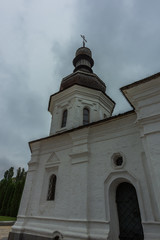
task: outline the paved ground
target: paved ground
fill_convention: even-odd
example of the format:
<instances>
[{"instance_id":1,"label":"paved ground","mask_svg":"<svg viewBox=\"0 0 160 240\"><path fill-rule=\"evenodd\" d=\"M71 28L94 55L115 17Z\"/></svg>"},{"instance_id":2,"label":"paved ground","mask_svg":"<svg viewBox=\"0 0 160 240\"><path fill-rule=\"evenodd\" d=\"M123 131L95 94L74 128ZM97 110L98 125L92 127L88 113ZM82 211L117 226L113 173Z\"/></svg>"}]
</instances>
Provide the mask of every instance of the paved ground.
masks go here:
<instances>
[{"instance_id":1,"label":"paved ground","mask_svg":"<svg viewBox=\"0 0 160 240\"><path fill-rule=\"evenodd\" d=\"M0 240L7 240L8 239L8 235L11 230L11 226L0 226Z\"/></svg>"}]
</instances>

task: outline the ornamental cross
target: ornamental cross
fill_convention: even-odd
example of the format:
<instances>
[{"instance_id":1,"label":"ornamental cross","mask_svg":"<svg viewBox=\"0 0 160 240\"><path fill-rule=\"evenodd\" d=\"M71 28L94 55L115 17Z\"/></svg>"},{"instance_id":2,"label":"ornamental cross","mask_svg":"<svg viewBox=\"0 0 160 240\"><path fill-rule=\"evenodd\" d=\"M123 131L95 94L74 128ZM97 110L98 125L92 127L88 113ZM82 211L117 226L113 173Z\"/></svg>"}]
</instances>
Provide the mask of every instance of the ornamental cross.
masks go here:
<instances>
[{"instance_id":1,"label":"ornamental cross","mask_svg":"<svg viewBox=\"0 0 160 240\"><path fill-rule=\"evenodd\" d=\"M83 47L85 47L85 42L87 42L87 40L86 40L84 35L79 35L82 37L83 41Z\"/></svg>"}]
</instances>

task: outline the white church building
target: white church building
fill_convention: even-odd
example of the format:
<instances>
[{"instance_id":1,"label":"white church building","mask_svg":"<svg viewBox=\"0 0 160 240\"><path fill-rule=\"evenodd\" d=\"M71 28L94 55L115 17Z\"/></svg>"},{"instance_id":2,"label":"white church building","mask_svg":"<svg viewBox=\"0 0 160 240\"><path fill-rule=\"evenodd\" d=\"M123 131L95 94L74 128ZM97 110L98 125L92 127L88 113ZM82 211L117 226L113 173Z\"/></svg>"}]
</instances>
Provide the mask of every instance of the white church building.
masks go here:
<instances>
[{"instance_id":1,"label":"white church building","mask_svg":"<svg viewBox=\"0 0 160 240\"><path fill-rule=\"evenodd\" d=\"M52 116L50 135L44 138L33 141L29 143L31 151L31 159L28 163L29 167L17 220L9 235L9 240L128 240L160 240L160 72L154 75L121 88L122 92L133 108L133 110L116 116L111 116L116 103L105 93L106 89L104 82L91 70L94 63L90 49L84 46L77 50L73 63L75 68L72 74L62 79L60 91L50 96L48 109Z\"/></svg>"}]
</instances>

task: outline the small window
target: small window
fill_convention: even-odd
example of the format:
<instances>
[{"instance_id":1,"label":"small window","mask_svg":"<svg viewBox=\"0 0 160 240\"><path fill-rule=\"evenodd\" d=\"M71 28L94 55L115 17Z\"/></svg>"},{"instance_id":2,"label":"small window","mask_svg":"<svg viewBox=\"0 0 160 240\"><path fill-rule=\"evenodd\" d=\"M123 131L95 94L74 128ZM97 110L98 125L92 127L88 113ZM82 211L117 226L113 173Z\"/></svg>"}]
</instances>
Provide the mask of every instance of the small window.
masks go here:
<instances>
[{"instance_id":1,"label":"small window","mask_svg":"<svg viewBox=\"0 0 160 240\"><path fill-rule=\"evenodd\" d=\"M64 110L63 113L62 117L62 121L61 128L65 127L66 126L67 118L67 110Z\"/></svg>"},{"instance_id":2,"label":"small window","mask_svg":"<svg viewBox=\"0 0 160 240\"><path fill-rule=\"evenodd\" d=\"M85 125L89 123L89 110L86 108L84 108L83 111L83 125Z\"/></svg>"},{"instance_id":3,"label":"small window","mask_svg":"<svg viewBox=\"0 0 160 240\"><path fill-rule=\"evenodd\" d=\"M114 159L114 162L116 166L121 166L123 164L123 160L122 156L118 156L118 157Z\"/></svg>"},{"instance_id":4,"label":"small window","mask_svg":"<svg viewBox=\"0 0 160 240\"><path fill-rule=\"evenodd\" d=\"M111 158L112 162L112 165L115 169L119 169L123 167L125 163L125 159L122 153L114 153Z\"/></svg>"},{"instance_id":5,"label":"small window","mask_svg":"<svg viewBox=\"0 0 160 240\"><path fill-rule=\"evenodd\" d=\"M49 180L49 184L48 193L47 200L54 200L55 198L55 194L56 182L57 178L55 174L51 175L51 176Z\"/></svg>"}]
</instances>

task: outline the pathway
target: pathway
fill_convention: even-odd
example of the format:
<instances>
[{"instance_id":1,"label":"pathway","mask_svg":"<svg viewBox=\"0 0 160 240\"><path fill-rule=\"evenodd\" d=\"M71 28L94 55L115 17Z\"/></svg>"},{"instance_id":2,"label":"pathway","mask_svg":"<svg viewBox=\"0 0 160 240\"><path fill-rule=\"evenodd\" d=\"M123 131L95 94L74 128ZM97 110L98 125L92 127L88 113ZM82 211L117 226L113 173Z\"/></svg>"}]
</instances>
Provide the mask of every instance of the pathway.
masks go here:
<instances>
[{"instance_id":1,"label":"pathway","mask_svg":"<svg viewBox=\"0 0 160 240\"><path fill-rule=\"evenodd\" d=\"M9 232L11 231L11 227L13 226L0 226L0 240L7 240L8 238Z\"/></svg>"}]
</instances>

